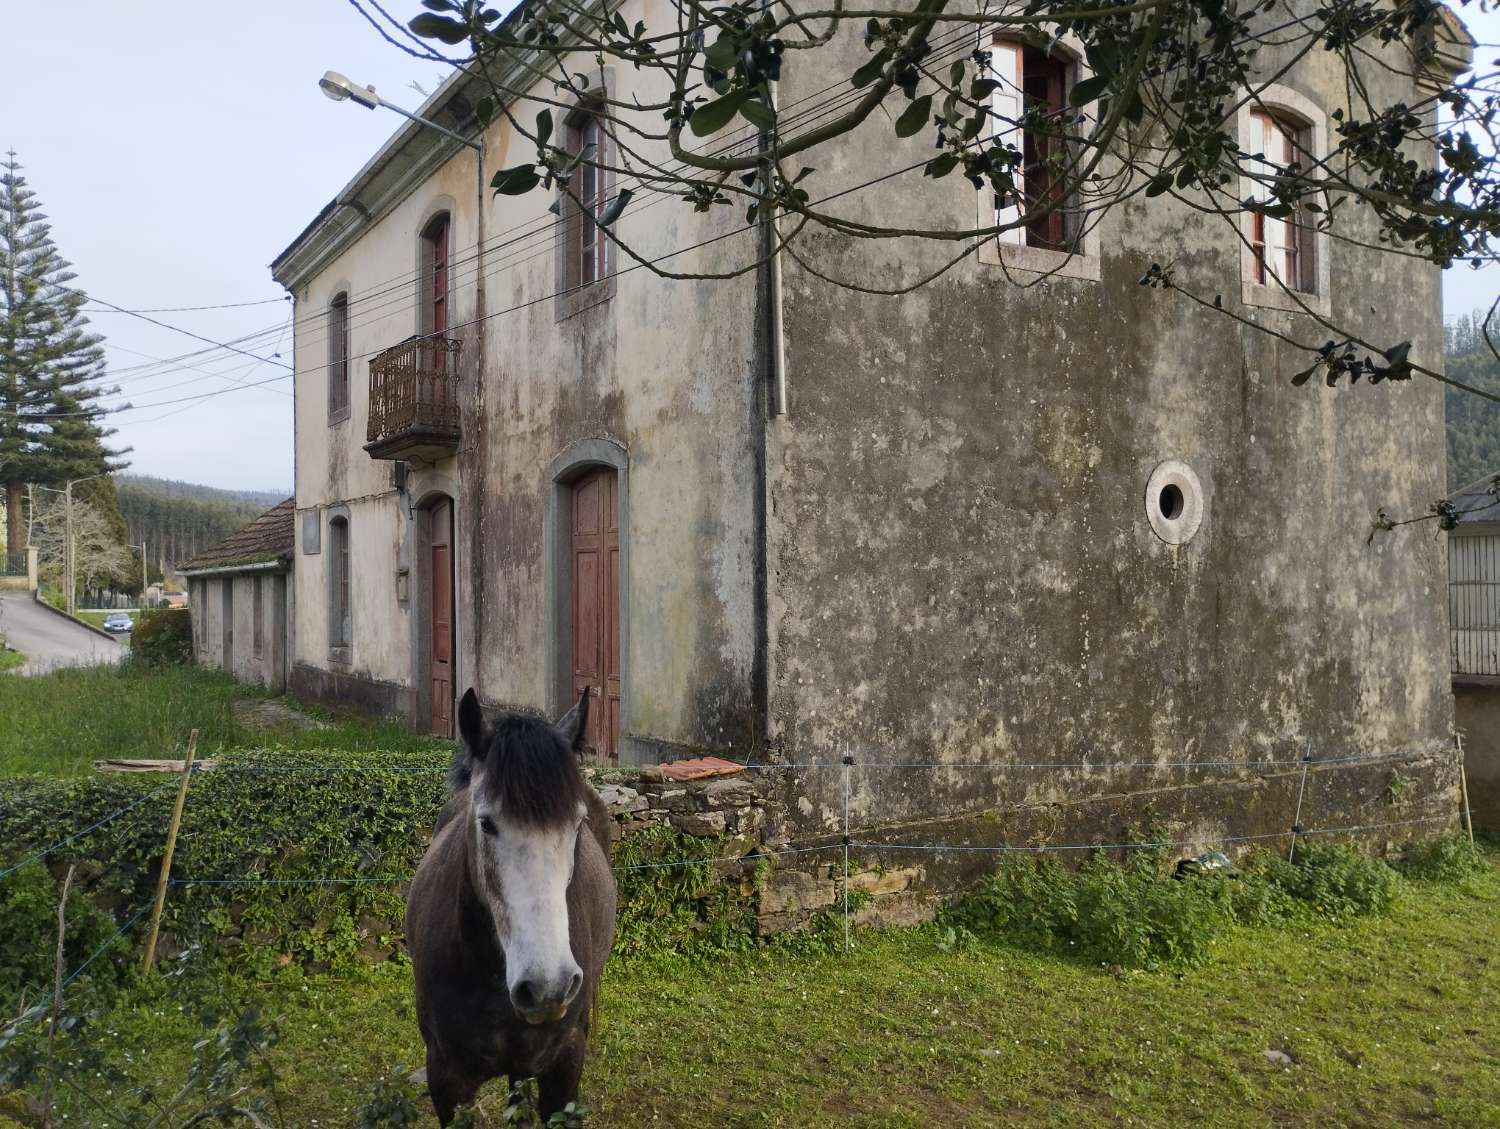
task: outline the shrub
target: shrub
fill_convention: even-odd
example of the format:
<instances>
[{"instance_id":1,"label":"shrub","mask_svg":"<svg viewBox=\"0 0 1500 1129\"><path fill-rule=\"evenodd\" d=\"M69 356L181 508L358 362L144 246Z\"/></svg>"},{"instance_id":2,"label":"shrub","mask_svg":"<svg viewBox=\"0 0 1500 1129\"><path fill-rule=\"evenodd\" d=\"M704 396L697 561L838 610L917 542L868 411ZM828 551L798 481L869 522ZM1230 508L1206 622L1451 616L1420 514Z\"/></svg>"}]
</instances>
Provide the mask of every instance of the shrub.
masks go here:
<instances>
[{"instance_id":1,"label":"shrub","mask_svg":"<svg viewBox=\"0 0 1500 1129\"><path fill-rule=\"evenodd\" d=\"M1429 840L1418 840L1405 843L1395 858L1395 866L1403 876L1419 880L1453 881L1484 871L1488 865L1479 849L1465 836L1458 833L1448 833Z\"/></svg>"},{"instance_id":2,"label":"shrub","mask_svg":"<svg viewBox=\"0 0 1500 1129\"><path fill-rule=\"evenodd\" d=\"M193 663L193 633L190 609L164 608L141 613L133 631L131 644L133 660L146 666L183 665Z\"/></svg>"},{"instance_id":3,"label":"shrub","mask_svg":"<svg viewBox=\"0 0 1500 1129\"><path fill-rule=\"evenodd\" d=\"M50 994L56 957L57 911L62 885L40 864L30 864L9 875L0 884L0 999L8 1002L24 996L29 1003ZM77 875L67 902L64 959L65 970L76 968L106 942L117 929L112 919L79 890ZM111 962L100 959L92 967L101 971L113 968Z\"/></svg>"},{"instance_id":4,"label":"shrub","mask_svg":"<svg viewBox=\"0 0 1500 1129\"><path fill-rule=\"evenodd\" d=\"M1241 874L1206 873L1179 879L1170 876L1164 855L1155 850L1142 850L1122 864L1099 854L1071 873L1053 858L1006 855L996 871L944 912L941 923L953 930L1068 954L1087 961L1136 968L1199 962L1207 958L1216 937L1233 924L1273 925L1297 918L1313 917L1337 921L1386 911L1398 896L1401 878L1386 862L1364 855L1352 844L1300 846L1296 862L1266 853L1251 856ZM1437 877L1459 874L1457 859L1460 853L1452 846L1410 845L1407 850Z\"/></svg>"}]
</instances>

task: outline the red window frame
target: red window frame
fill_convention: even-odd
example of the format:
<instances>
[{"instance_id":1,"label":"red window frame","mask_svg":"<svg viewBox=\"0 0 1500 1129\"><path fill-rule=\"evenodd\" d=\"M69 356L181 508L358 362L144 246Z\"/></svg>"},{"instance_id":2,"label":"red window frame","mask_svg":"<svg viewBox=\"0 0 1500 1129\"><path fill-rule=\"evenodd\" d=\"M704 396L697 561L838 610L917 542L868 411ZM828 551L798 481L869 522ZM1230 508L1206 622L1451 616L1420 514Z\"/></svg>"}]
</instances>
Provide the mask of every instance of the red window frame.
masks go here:
<instances>
[{"instance_id":1,"label":"red window frame","mask_svg":"<svg viewBox=\"0 0 1500 1129\"><path fill-rule=\"evenodd\" d=\"M1261 285L1274 285L1277 279L1293 291L1310 291L1305 278L1306 262L1305 245L1307 233L1296 216L1282 218L1268 216L1258 209L1250 212L1250 243L1253 257L1252 280ZM1250 115L1253 130L1250 151L1263 153L1266 166L1283 169L1296 162L1301 148L1298 142L1299 130L1295 124L1263 110L1253 110ZM1270 200L1270 187L1258 180L1252 184L1251 194L1258 199Z\"/></svg>"},{"instance_id":2,"label":"red window frame","mask_svg":"<svg viewBox=\"0 0 1500 1129\"><path fill-rule=\"evenodd\" d=\"M1065 214L1061 206L1066 178L1052 165L1055 158L1065 158L1063 138L1026 130L1023 142L1023 181L1026 210L1053 204L1054 209L1026 227L1026 245L1061 251L1067 249ZM1059 118L1065 111L1068 80L1068 61L1026 44L1022 51L1022 89L1026 107L1040 104L1049 117Z\"/></svg>"},{"instance_id":3,"label":"red window frame","mask_svg":"<svg viewBox=\"0 0 1500 1129\"><path fill-rule=\"evenodd\" d=\"M569 264L568 279L571 286L581 287L603 280L609 273L608 243L598 222L607 203L608 179L607 166L610 141L598 114L586 113L574 119L569 128L569 146L572 153L585 155L585 159L578 167L574 191L578 200L571 208L574 218L568 241Z\"/></svg>"},{"instance_id":4,"label":"red window frame","mask_svg":"<svg viewBox=\"0 0 1500 1129\"><path fill-rule=\"evenodd\" d=\"M329 412L333 415L346 411L350 404L349 361L350 354L349 335L348 298L346 293L340 293L334 297L329 306L329 339L331 352L329 374Z\"/></svg>"}]
</instances>

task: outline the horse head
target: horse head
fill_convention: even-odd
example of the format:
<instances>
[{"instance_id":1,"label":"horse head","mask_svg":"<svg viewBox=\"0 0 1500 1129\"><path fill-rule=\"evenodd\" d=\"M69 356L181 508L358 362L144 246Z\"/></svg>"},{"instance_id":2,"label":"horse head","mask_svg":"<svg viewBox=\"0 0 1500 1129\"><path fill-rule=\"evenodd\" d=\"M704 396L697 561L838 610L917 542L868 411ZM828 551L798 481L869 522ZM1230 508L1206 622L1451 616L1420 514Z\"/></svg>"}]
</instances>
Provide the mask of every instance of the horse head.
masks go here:
<instances>
[{"instance_id":1,"label":"horse head","mask_svg":"<svg viewBox=\"0 0 1500 1129\"><path fill-rule=\"evenodd\" d=\"M582 743L588 714L588 693L556 724L523 715L509 715L487 726L472 688L458 705L458 727L469 762L467 842L473 891L488 912L504 960L507 991L515 1011L532 1025L563 1018L579 991L584 977L572 951L567 894L573 873L578 837L587 812L586 789L576 754Z\"/></svg>"}]
</instances>

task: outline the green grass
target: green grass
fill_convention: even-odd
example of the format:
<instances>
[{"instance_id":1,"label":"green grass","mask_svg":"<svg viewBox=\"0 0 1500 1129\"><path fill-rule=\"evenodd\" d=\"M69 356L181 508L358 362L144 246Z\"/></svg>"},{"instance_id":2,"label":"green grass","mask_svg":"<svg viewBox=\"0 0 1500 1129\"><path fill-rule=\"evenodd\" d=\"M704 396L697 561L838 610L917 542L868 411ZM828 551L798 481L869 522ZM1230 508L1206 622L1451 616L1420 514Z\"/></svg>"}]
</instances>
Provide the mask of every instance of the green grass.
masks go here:
<instances>
[{"instance_id":1,"label":"green grass","mask_svg":"<svg viewBox=\"0 0 1500 1129\"><path fill-rule=\"evenodd\" d=\"M1234 930L1217 944L1210 963L1187 971L1119 973L987 941L948 946L937 928L882 935L858 933L855 952L828 956L743 955L703 965L661 956L610 965L605 977L600 1026L583 1085L592 1129L642 1125L923 1127L1119 1125L1500 1126L1500 950L1495 943L1500 871L1449 883L1410 882L1389 914L1348 924ZM186 986L120 1005L99 1024L107 1061L126 1070L130 1084L179 1082L200 1029L192 1014L206 1004L228 1012L253 1002L281 1019L282 1039L272 1052L291 1126L346 1126L377 1080L421 1065L409 967L394 962L343 976L283 972L269 982ZM72 1094L69 1124L111 1125ZM481 1103L487 1125L498 1125L504 1093L492 1085ZM1267 1048L1292 1055L1290 1067L1267 1061ZM423 1097L421 1126L435 1125ZM94 1096L115 1100L101 1081Z\"/></svg>"},{"instance_id":2,"label":"green grass","mask_svg":"<svg viewBox=\"0 0 1500 1129\"><path fill-rule=\"evenodd\" d=\"M4 649L4 637L0 635L0 673L11 671L23 666L27 661L25 655L18 652Z\"/></svg>"},{"instance_id":3,"label":"green grass","mask_svg":"<svg viewBox=\"0 0 1500 1129\"><path fill-rule=\"evenodd\" d=\"M120 666L65 668L33 679L0 679L0 777L29 773L74 776L90 772L94 760L110 758L168 758L178 754L193 727L199 730L199 756L209 756L228 748L254 746L358 752L381 750L403 752L444 747L444 743L413 733L394 720L341 717L325 730L263 732L236 723L232 708L235 700L265 696L257 688L241 684L221 673L182 666L150 671L126 663Z\"/></svg>"}]
</instances>

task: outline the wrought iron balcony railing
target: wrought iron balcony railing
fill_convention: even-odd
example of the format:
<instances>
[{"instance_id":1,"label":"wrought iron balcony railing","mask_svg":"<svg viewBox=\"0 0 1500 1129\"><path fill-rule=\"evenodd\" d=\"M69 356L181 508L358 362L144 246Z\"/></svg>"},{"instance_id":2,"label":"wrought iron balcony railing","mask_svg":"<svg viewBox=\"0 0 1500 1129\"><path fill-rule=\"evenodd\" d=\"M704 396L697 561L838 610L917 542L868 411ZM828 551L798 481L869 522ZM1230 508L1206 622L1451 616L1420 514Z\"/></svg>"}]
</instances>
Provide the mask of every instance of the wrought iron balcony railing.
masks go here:
<instances>
[{"instance_id":1,"label":"wrought iron balcony railing","mask_svg":"<svg viewBox=\"0 0 1500 1129\"><path fill-rule=\"evenodd\" d=\"M369 363L369 409L366 450L375 459L435 459L454 453L460 440L460 408L457 377L461 340L435 335L411 337L372 358Z\"/></svg>"}]
</instances>

